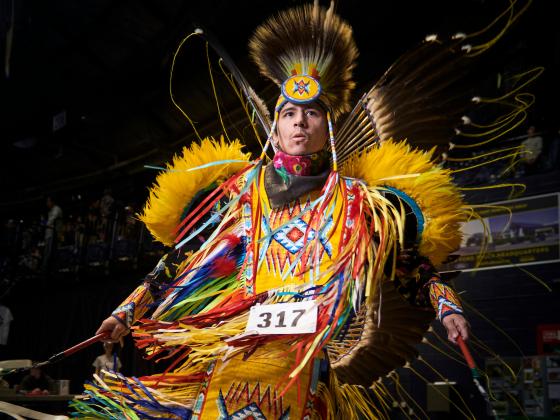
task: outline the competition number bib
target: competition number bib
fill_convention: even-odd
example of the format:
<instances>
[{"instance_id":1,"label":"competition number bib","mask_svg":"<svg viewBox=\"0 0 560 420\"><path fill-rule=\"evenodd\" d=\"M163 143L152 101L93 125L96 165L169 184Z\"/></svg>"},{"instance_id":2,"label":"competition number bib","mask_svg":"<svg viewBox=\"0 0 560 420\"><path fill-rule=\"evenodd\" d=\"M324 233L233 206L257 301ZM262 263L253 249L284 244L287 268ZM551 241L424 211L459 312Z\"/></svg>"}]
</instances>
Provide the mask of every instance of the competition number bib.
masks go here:
<instances>
[{"instance_id":1,"label":"competition number bib","mask_svg":"<svg viewBox=\"0 0 560 420\"><path fill-rule=\"evenodd\" d=\"M303 301L301 302L295 302L264 305L256 305L251 307L249 317L246 328L246 333L252 333L272 335L273 334L298 334L313 333L316 331L317 317L317 306L315 301Z\"/></svg>"}]
</instances>

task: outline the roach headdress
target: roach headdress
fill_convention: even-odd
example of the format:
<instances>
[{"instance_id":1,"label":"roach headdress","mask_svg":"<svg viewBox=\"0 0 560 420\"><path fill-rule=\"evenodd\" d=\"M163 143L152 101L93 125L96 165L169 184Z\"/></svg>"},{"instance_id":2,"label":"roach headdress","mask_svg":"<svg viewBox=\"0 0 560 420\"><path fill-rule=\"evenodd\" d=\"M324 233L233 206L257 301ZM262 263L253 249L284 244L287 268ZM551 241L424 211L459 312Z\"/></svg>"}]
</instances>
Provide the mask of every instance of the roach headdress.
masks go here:
<instances>
[{"instance_id":1,"label":"roach headdress","mask_svg":"<svg viewBox=\"0 0 560 420\"><path fill-rule=\"evenodd\" d=\"M286 10L270 18L257 28L249 44L251 57L257 64L261 73L281 87L281 95L277 105L277 109L287 102L298 103L307 103L318 100L332 112L334 119L349 110L350 94L355 85L352 79L352 73L358 53L352 34L352 28L334 13L332 3L329 9L319 6L317 2Z\"/></svg>"}]
</instances>

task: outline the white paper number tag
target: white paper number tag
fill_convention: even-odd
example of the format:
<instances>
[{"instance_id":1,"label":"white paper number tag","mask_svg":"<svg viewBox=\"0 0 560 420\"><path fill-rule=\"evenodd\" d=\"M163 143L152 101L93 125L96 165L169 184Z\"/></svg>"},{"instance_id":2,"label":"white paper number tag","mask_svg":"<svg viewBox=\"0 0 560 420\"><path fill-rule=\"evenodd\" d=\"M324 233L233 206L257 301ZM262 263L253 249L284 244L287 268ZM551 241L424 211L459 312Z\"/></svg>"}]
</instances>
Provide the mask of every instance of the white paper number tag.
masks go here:
<instances>
[{"instance_id":1,"label":"white paper number tag","mask_svg":"<svg viewBox=\"0 0 560 420\"><path fill-rule=\"evenodd\" d=\"M246 333L271 334L297 334L312 333L316 331L317 317L317 304L313 301L303 301L301 302L295 302L265 305L256 305L251 307L249 317L246 328Z\"/></svg>"}]
</instances>

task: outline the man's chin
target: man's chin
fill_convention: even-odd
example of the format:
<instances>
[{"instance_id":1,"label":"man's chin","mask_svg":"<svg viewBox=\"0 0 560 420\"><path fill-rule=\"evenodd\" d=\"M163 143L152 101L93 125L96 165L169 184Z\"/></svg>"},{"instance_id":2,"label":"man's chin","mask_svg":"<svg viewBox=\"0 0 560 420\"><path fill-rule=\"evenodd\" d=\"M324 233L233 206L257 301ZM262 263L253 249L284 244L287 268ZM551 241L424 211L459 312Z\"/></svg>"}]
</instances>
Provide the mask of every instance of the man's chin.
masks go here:
<instances>
[{"instance_id":1,"label":"man's chin","mask_svg":"<svg viewBox=\"0 0 560 420\"><path fill-rule=\"evenodd\" d=\"M299 147L295 148L291 148L288 152L286 152L288 155L297 156L312 154L314 152L310 152L304 147Z\"/></svg>"}]
</instances>

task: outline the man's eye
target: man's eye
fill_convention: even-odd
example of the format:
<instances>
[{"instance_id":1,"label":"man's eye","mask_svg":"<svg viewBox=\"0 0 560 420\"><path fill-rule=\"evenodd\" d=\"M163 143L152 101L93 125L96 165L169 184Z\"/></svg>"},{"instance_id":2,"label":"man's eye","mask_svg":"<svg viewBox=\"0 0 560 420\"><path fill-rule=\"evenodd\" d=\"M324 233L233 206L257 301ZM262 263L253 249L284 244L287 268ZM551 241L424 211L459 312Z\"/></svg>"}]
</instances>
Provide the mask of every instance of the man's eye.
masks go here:
<instances>
[{"instance_id":1,"label":"man's eye","mask_svg":"<svg viewBox=\"0 0 560 420\"><path fill-rule=\"evenodd\" d=\"M314 110L309 110L305 112L308 114L306 115L311 116L316 116L319 114Z\"/></svg>"}]
</instances>

